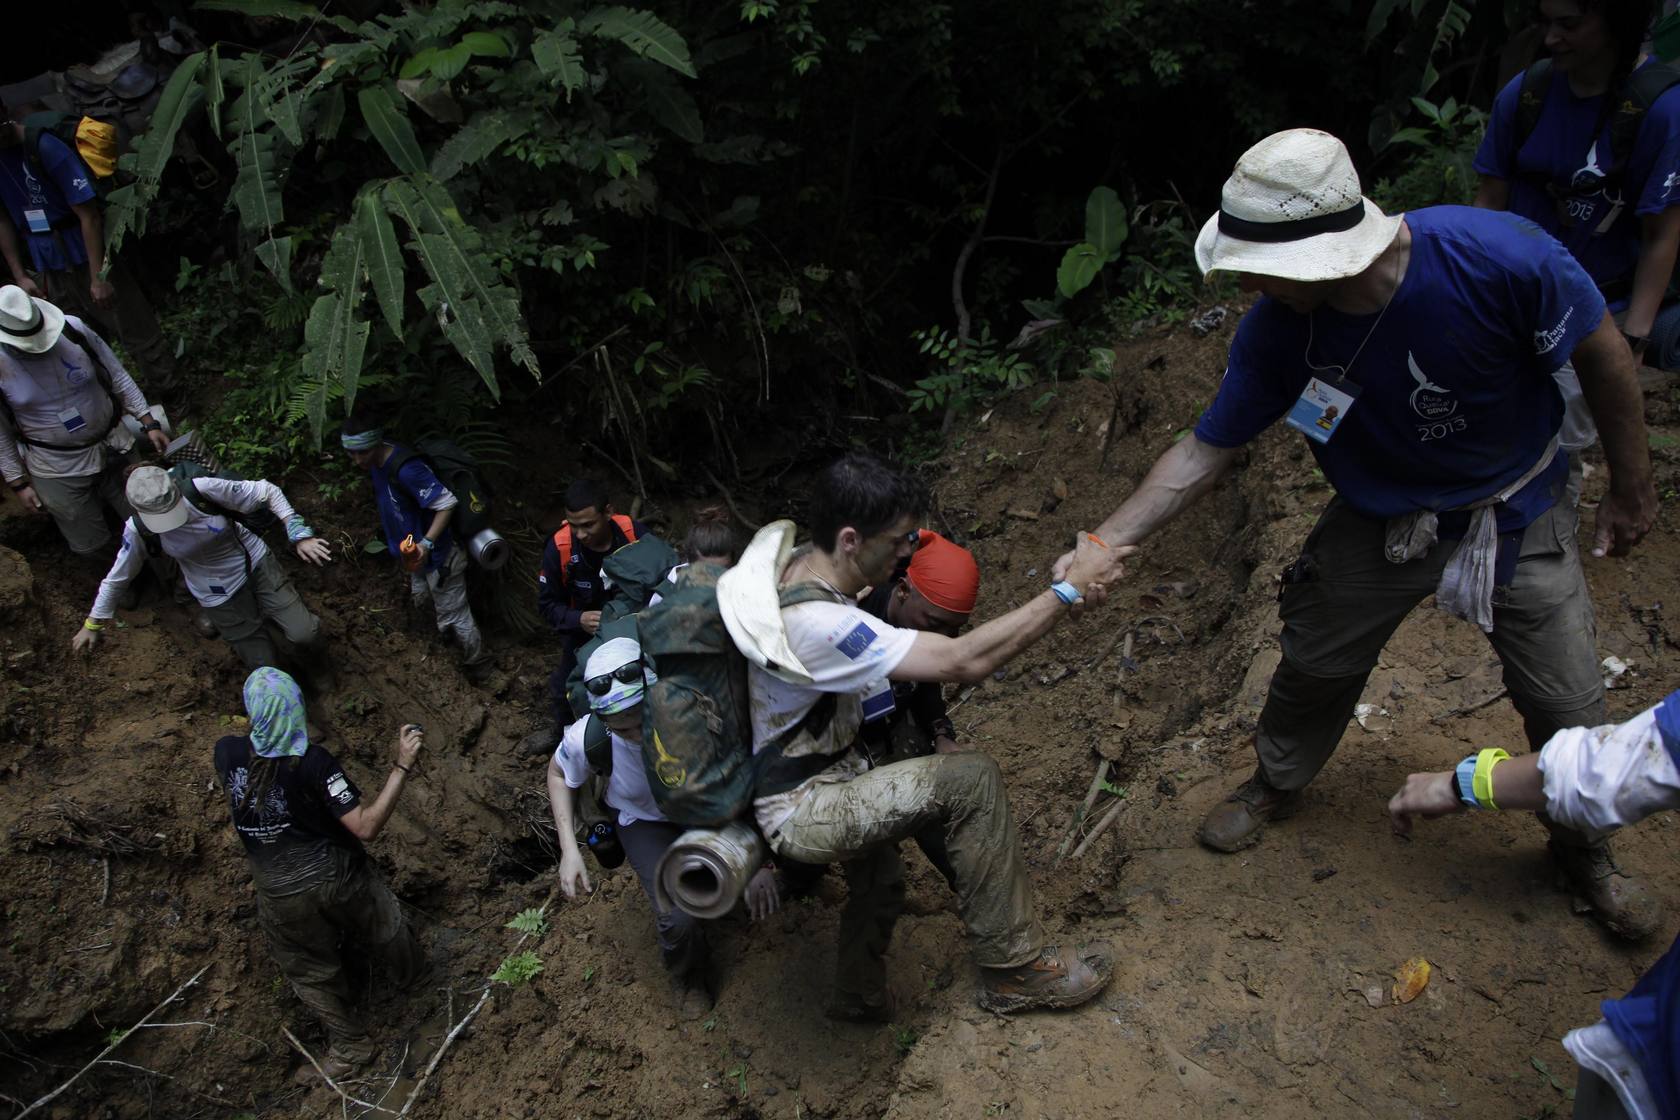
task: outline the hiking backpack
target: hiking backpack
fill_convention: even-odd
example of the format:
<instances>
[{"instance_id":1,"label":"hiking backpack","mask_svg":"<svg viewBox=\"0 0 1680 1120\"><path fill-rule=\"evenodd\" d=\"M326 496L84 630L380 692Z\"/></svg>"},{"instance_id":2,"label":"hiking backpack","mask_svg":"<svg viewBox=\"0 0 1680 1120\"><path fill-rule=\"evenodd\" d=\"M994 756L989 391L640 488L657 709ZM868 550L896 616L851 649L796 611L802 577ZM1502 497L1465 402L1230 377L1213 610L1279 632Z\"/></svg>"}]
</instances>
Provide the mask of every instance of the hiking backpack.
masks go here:
<instances>
[{"instance_id":1,"label":"hiking backpack","mask_svg":"<svg viewBox=\"0 0 1680 1120\"><path fill-rule=\"evenodd\" d=\"M467 544L480 532L490 526L491 493L483 481L481 470L475 458L452 441L441 437L428 437L418 440L412 447L399 448L387 459L384 468L393 478L405 463L418 457L458 500L451 526L457 540L471 558L476 559Z\"/></svg>"},{"instance_id":2,"label":"hiking backpack","mask_svg":"<svg viewBox=\"0 0 1680 1120\"><path fill-rule=\"evenodd\" d=\"M646 609L655 591L670 588L666 578L681 558L663 539L648 535L621 547L602 562L602 575L610 590L609 599L602 605L600 622L596 634L576 650L575 665L566 683L566 697L574 713L589 712L588 695L583 683L588 658L603 642L615 637L637 638L636 615Z\"/></svg>"},{"instance_id":3,"label":"hiking backpack","mask_svg":"<svg viewBox=\"0 0 1680 1120\"><path fill-rule=\"evenodd\" d=\"M228 508L204 495L197 487L195 480L201 477L223 477L214 474L201 464L190 460L183 460L171 464L167 471L179 489L183 499L202 513L209 515L219 515L249 531L259 537L279 523L279 519L267 508L249 513ZM149 557L156 558L163 555L160 536L145 526L136 513L129 521L141 539Z\"/></svg>"},{"instance_id":4,"label":"hiking backpack","mask_svg":"<svg viewBox=\"0 0 1680 1120\"><path fill-rule=\"evenodd\" d=\"M688 827L720 827L749 811L760 773L754 755L746 659L730 635L717 600L717 580L728 569L722 564L691 563L675 585L662 591L662 600L636 617L644 665L658 677L647 686L643 719L643 758L654 799L670 821ZM832 720L838 702L834 694L825 693L806 716L783 734L789 737ZM803 602L835 599L835 593L814 583L782 588L778 598L782 609ZM780 753L767 748L760 757L773 761ZM818 755L822 768L835 759Z\"/></svg>"},{"instance_id":5,"label":"hiking backpack","mask_svg":"<svg viewBox=\"0 0 1680 1120\"><path fill-rule=\"evenodd\" d=\"M114 185L119 158L126 144L117 123L87 115L46 110L29 114L22 122L25 130L24 154L31 173L45 182L46 172L40 149L42 137L49 134L56 137L81 159L91 173L90 183L101 197Z\"/></svg>"}]
</instances>

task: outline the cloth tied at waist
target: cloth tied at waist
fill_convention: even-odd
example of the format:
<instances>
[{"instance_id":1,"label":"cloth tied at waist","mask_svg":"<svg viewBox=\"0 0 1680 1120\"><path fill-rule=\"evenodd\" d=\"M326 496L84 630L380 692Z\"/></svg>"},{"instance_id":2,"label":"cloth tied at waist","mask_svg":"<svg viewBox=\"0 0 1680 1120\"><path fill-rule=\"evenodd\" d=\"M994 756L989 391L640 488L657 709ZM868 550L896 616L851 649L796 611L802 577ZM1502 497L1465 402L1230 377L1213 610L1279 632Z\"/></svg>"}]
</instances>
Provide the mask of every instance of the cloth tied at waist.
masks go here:
<instances>
[{"instance_id":1,"label":"cloth tied at waist","mask_svg":"<svg viewBox=\"0 0 1680 1120\"><path fill-rule=\"evenodd\" d=\"M1469 526L1443 571L1436 593L1436 607L1454 616L1474 623L1487 633L1493 632L1493 597L1498 549L1497 508L1519 492L1550 466L1559 450L1559 438L1554 436L1536 463L1521 476L1496 493L1478 501L1455 507L1454 511L1471 511ZM1385 558L1397 565L1424 556L1439 540L1437 511L1425 509L1387 520L1385 531Z\"/></svg>"}]
</instances>

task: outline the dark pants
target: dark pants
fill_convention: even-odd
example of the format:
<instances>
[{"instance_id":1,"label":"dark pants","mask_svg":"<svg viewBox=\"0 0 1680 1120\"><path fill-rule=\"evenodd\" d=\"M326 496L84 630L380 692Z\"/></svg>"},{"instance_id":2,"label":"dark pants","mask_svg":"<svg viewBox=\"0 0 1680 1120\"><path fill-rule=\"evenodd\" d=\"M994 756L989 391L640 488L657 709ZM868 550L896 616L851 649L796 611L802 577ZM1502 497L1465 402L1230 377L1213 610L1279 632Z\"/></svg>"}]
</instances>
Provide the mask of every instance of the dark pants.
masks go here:
<instances>
[{"instance_id":1,"label":"dark pants","mask_svg":"<svg viewBox=\"0 0 1680 1120\"><path fill-rule=\"evenodd\" d=\"M113 304L109 309L97 308L91 297L87 265L43 274L45 297L65 311L81 318L108 342L119 341L137 366L128 370L143 388L158 393L173 389L175 380L175 361L173 349L165 340L154 310L138 280L120 261L111 261L106 275L115 292Z\"/></svg>"},{"instance_id":2,"label":"dark pants","mask_svg":"<svg viewBox=\"0 0 1680 1120\"><path fill-rule=\"evenodd\" d=\"M1595 1073L1581 1069L1575 1095L1573 1114L1574 1120L1627 1120L1629 1115L1618 1094L1611 1084Z\"/></svg>"},{"instance_id":3,"label":"dark pants","mask_svg":"<svg viewBox=\"0 0 1680 1120\"><path fill-rule=\"evenodd\" d=\"M1281 603L1283 659L1273 677L1255 743L1262 775L1275 788L1294 791L1305 787L1334 753L1384 644L1411 610L1433 593L1457 541L1441 541L1424 557L1400 565L1384 557L1384 523L1358 515L1338 497L1330 503L1302 550L1317 578L1283 585ZM1559 729L1603 724L1606 713L1595 642L1597 630L1575 540L1576 510L1561 501L1527 527L1510 587L1495 590L1493 632L1487 636L1502 662L1505 685L1522 720L1531 749L1538 750Z\"/></svg>"},{"instance_id":4,"label":"dark pants","mask_svg":"<svg viewBox=\"0 0 1680 1120\"><path fill-rule=\"evenodd\" d=\"M660 911L655 890L655 870L664 852L687 829L667 822L638 821L631 824L617 826L618 837L654 912L658 942L664 963L674 982L702 982L709 959L708 944L704 928L700 921L679 908Z\"/></svg>"},{"instance_id":5,"label":"dark pants","mask_svg":"<svg viewBox=\"0 0 1680 1120\"><path fill-rule=\"evenodd\" d=\"M326 879L297 893L271 898L258 886L258 920L277 964L299 998L325 1024L330 1040L329 1056L358 1066L374 1057L375 1047L354 1009L340 951L341 939L353 936L373 949L387 964L399 984L408 984L422 973L425 960L395 898L366 859L335 852L335 870Z\"/></svg>"},{"instance_id":6,"label":"dark pants","mask_svg":"<svg viewBox=\"0 0 1680 1120\"><path fill-rule=\"evenodd\" d=\"M590 635L566 633L562 635L562 652L559 664L548 679L548 696L551 716L557 729L564 729L576 718L567 695L567 684L577 665L577 650L590 639Z\"/></svg>"}]
</instances>

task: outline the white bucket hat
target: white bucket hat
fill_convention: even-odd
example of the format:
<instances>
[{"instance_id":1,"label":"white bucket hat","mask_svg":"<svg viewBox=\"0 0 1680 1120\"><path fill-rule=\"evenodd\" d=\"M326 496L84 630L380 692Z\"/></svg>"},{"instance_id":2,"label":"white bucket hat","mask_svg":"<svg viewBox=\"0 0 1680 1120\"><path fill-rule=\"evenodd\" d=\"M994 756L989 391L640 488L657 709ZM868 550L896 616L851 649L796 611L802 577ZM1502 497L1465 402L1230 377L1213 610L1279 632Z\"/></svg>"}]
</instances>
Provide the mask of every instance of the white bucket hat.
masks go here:
<instances>
[{"instance_id":1,"label":"white bucket hat","mask_svg":"<svg viewBox=\"0 0 1680 1120\"><path fill-rule=\"evenodd\" d=\"M1387 216L1361 192L1359 179L1345 146L1336 137L1318 130L1294 129L1272 134L1242 154L1222 189L1221 210L1202 227L1194 250L1203 275L1216 270L1257 274L1305 282L1333 280L1355 275L1367 268L1397 236L1402 218Z\"/></svg>"},{"instance_id":2,"label":"white bucket hat","mask_svg":"<svg viewBox=\"0 0 1680 1120\"><path fill-rule=\"evenodd\" d=\"M126 497L144 526L153 533L164 533L178 528L189 519L189 511L173 478L162 468L151 465L138 467L129 475L126 486Z\"/></svg>"},{"instance_id":3,"label":"white bucket hat","mask_svg":"<svg viewBox=\"0 0 1680 1120\"><path fill-rule=\"evenodd\" d=\"M0 342L26 353L37 354L51 350L59 339L64 325L64 314L58 307L44 300L31 297L16 285L0 286Z\"/></svg>"}]
</instances>

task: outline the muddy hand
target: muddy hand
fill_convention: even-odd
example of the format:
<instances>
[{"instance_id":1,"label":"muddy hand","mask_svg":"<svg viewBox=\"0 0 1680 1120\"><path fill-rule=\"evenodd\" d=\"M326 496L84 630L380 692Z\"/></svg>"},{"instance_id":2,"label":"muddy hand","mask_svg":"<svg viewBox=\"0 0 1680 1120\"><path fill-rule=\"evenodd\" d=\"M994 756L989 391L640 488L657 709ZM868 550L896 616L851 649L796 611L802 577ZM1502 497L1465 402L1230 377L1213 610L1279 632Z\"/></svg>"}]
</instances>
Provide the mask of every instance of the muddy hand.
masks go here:
<instances>
[{"instance_id":1,"label":"muddy hand","mask_svg":"<svg viewBox=\"0 0 1680 1120\"><path fill-rule=\"evenodd\" d=\"M559 867L560 887L567 898L575 898L580 890L586 894L592 892L592 886L580 853L574 848L563 855Z\"/></svg>"},{"instance_id":2,"label":"muddy hand","mask_svg":"<svg viewBox=\"0 0 1680 1120\"><path fill-rule=\"evenodd\" d=\"M1413 816L1432 819L1451 814L1465 808L1458 797L1456 775L1452 771L1431 773L1416 773L1409 775L1404 786L1391 799L1388 805L1392 826L1396 836L1410 837Z\"/></svg>"},{"instance_id":3,"label":"muddy hand","mask_svg":"<svg viewBox=\"0 0 1680 1120\"><path fill-rule=\"evenodd\" d=\"M773 870L766 866L759 869L751 879L745 888L744 897L749 914L753 921L763 921L779 910L780 898Z\"/></svg>"},{"instance_id":4,"label":"muddy hand","mask_svg":"<svg viewBox=\"0 0 1680 1120\"><path fill-rule=\"evenodd\" d=\"M1628 495L1614 485L1600 502L1597 513L1592 556L1597 557L1626 555L1651 529L1656 518L1657 502L1654 486L1647 481Z\"/></svg>"},{"instance_id":5,"label":"muddy hand","mask_svg":"<svg viewBox=\"0 0 1680 1120\"><path fill-rule=\"evenodd\" d=\"M397 763L406 767L412 767L416 761L423 745L423 727L415 724L407 724L401 729L397 752Z\"/></svg>"},{"instance_id":6,"label":"muddy hand","mask_svg":"<svg viewBox=\"0 0 1680 1120\"><path fill-rule=\"evenodd\" d=\"M81 654L89 654L99 638L98 632L83 626L78 629L71 643L73 652Z\"/></svg>"},{"instance_id":7,"label":"muddy hand","mask_svg":"<svg viewBox=\"0 0 1680 1120\"><path fill-rule=\"evenodd\" d=\"M1133 546L1110 546L1094 534L1087 533L1080 537L1065 577L1079 589L1087 603L1100 603L1105 599L1108 587L1124 579L1125 571L1123 560L1138 550Z\"/></svg>"}]
</instances>

